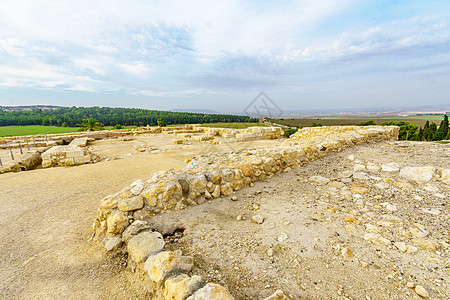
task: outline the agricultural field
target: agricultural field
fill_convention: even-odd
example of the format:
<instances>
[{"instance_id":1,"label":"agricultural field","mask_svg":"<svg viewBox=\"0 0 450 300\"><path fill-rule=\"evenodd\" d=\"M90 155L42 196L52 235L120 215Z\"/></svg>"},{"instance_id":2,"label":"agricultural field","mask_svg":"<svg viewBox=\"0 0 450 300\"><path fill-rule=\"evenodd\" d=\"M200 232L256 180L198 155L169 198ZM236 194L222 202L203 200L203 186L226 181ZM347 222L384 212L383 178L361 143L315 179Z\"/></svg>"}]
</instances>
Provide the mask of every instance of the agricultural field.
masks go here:
<instances>
[{"instance_id":1,"label":"agricultural field","mask_svg":"<svg viewBox=\"0 0 450 300\"><path fill-rule=\"evenodd\" d=\"M427 121L433 122L439 124L443 118L442 116L438 115L424 115L422 116L389 116L377 117L373 116L361 117L362 116L354 117L351 116L347 117L330 117L308 118L287 118L273 119L274 122L293 127L298 127L311 126L313 122L320 123L325 126L344 125L353 125L371 120L375 121L377 124L381 124L385 122L394 121L406 121L413 124L423 127Z\"/></svg>"},{"instance_id":2,"label":"agricultural field","mask_svg":"<svg viewBox=\"0 0 450 300\"><path fill-rule=\"evenodd\" d=\"M7 136L18 136L31 135L45 133L55 134L58 133L65 133L76 132L79 128L69 127L65 127L45 126L4 126L0 128L0 137Z\"/></svg>"},{"instance_id":3,"label":"agricultural field","mask_svg":"<svg viewBox=\"0 0 450 300\"><path fill-rule=\"evenodd\" d=\"M267 127L267 125L260 123L210 123L206 124L202 124L203 127L220 128L226 128L241 129L245 129L245 128L258 126Z\"/></svg>"}]
</instances>

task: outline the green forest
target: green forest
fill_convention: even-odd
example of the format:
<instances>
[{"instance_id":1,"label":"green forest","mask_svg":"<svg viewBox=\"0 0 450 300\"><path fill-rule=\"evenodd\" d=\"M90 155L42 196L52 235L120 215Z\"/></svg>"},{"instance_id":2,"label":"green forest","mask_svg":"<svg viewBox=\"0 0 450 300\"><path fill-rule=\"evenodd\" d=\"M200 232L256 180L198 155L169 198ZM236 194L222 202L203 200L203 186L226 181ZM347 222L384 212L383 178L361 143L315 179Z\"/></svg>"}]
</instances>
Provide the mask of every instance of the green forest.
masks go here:
<instances>
[{"instance_id":1,"label":"green forest","mask_svg":"<svg viewBox=\"0 0 450 300\"><path fill-rule=\"evenodd\" d=\"M42 110L38 109L29 111L8 111L0 110L0 126L25 125L36 125L51 126L74 127L80 126L84 119L91 118L95 119L106 126L114 126L118 124L125 126L136 126L157 125L159 119L163 118L167 125L176 124L210 123L227 122L257 122L259 120L246 116L215 114L192 113L149 110L145 109L123 108L95 107L64 107L54 110Z\"/></svg>"}]
</instances>

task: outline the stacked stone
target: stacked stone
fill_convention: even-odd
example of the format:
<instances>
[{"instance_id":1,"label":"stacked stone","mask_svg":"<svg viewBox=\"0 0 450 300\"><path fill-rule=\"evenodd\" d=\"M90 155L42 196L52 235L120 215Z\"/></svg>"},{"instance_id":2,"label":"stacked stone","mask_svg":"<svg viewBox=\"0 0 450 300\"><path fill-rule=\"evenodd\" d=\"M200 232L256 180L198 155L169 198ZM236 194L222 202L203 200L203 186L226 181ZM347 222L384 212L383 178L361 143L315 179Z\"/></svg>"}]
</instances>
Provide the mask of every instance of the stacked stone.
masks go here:
<instances>
[{"instance_id":1,"label":"stacked stone","mask_svg":"<svg viewBox=\"0 0 450 300\"><path fill-rule=\"evenodd\" d=\"M281 146L248 152L231 153L218 156L200 157L193 160L184 168L176 171L172 170L158 172L148 179L144 180L138 180L118 193L109 196L101 201L96 219L94 223L95 235L100 243L106 237L120 236L127 226L135 220L144 220L166 211L177 210L204 203L208 199L228 196L233 192L248 186L252 182L263 180L289 168L293 168L323 156L332 151L339 151L345 147L360 143L378 141L387 139L396 140L398 135L398 127L374 127L367 127L334 128L328 127L308 130L307 142L301 142L299 135ZM313 140L313 135L318 137L317 142Z\"/></svg>"},{"instance_id":2,"label":"stacked stone","mask_svg":"<svg viewBox=\"0 0 450 300\"><path fill-rule=\"evenodd\" d=\"M86 147L88 140L87 136L83 138L77 138L73 140L69 145L61 146L55 146L46 151L42 155L42 167L46 168L56 166L72 166L90 163L92 159L92 154Z\"/></svg>"},{"instance_id":3,"label":"stacked stone","mask_svg":"<svg viewBox=\"0 0 450 300\"><path fill-rule=\"evenodd\" d=\"M137 264L144 264L144 269L157 286L166 299L177 299L176 293L182 293L181 300L190 295L189 299L233 299L225 288L211 283L202 288L201 278L184 274L192 268L192 258L182 256L180 251L162 251L164 243L160 234L156 232L151 232L146 220L165 211L178 210L203 203L208 199L226 196L253 183L320 157L331 151L339 151L344 147L360 143L384 140L396 140L398 136L398 127L362 127L332 128L328 127L302 131L288 142L276 147L249 151L199 157L189 162L187 166L180 170L159 171L147 180L139 180L115 194L106 197L100 203L93 226L96 240L109 251L125 243L130 258ZM216 298L216 294L222 294L222 298ZM305 142L301 139L304 134Z\"/></svg>"}]
</instances>

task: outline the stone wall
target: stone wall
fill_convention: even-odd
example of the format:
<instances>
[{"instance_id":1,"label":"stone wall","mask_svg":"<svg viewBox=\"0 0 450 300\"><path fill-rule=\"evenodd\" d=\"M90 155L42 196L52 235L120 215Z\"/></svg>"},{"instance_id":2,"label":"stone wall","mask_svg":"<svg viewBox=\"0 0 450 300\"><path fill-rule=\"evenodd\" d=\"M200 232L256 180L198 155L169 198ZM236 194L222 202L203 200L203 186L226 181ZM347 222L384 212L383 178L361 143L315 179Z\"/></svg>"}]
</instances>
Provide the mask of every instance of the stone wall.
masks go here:
<instances>
[{"instance_id":1,"label":"stone wall","mask_svg":"<svg viewBox=\"0 0 450 300\"><path fill-rule=\"evenodd\" d=\"M130 252L136 252L130 245L130 232L139 235L141 231L149 231L146 221L158 214L173 210L180 210L190 206L202 204L208 199L217 198L221 196L228 196L233 192L249 186L253 182L266 179L282 171L286 171L323 156L332 151L339 151L346 147L362 143L375 142L383 140L396 140L398 136L398 127L392 126L371 126L369 127L327 127L307 128L300 130L288 140L276 147L216 155L197 157L190 161L186 167L180 170L171 170L158 172L149 178L144 180L139 179L129 186L114 194L108 196L101 200L93 226L95 239L108 251L116 248L124 243L130 256L135 263L145 263L145 270L152 280L160 284L166 279L158 277L158 267L153 266L158 260L159 255L167 256L178 256L177 261L182 264L181 254L159 254L163 247L138 259ZM167 277L161 291L168 290L173 281L197 282L192 278ZM210 298L213 299L233 299L227 293L225 298ZM183 268L172 267L177 270ZM166 299L175 299L168 296Z\"/></svg>"},{"instance_id":2,"label":"stone wall","mask_svg":"<svg viewBox=\"0 0 450 300\"><path fill-rule=\"evenodd\" d=\"M59 146L55 146L46 151L42 155L42 167L47 168L47 167L62 166L72 166L84 164L92 162L97 158L86 146L89 139L86 137L81 138L77 138L71 141L70 145Z\"/></svg>"}]
</instances>

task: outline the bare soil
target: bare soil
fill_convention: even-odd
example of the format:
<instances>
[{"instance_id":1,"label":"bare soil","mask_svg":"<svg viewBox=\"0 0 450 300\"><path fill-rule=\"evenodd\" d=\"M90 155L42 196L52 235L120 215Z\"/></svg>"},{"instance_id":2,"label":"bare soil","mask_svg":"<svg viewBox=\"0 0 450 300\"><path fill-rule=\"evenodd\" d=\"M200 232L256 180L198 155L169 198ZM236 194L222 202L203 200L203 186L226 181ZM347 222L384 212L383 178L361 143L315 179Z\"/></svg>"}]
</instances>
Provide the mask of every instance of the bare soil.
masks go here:
<instances>
[{"instance_id":1,"label":"bare soil","mask_svg":"<svg viewBox=\"0 0 450 300\"><path fill-rule=\"evenodd\" d=\"M402 218L404 223L393 228L381 228L381 233L391 240L401 240L401 231L418 222L424 225L434 238L449 242L449 189L436 179L430 183L438 189L432 193L418 186L414 191L391 187L384 191L373 186L378 180L371 179L360 183L370 190L360 198L343 198L333 189L313 183L308 179L317 174L337 181L344 170L353 170L354 163L346 158L352 153L361 162L385 163L396 162L403 166L431 165L442 168L450 168L450 146L427 143L411 143L406 146L386 142L377 144L358 146L316 161L233 194L238 200L233 202L230 197L217 199L203 205L154 217L153 222L160 227L170 227L175 222L184 230L166 235L167 249L182 249L184 255L193 255L195 261L194 274L202 275L206 282L217 282L227 286L236 299L262 299L280 288L294 299L419 299L413 289L406 287L407 281L424 286L433 298L449 299L449 249L442 249L438 254L420 249L416 254L401 253L392 247L370 244L362 238L366 223L376 224L385 214L393 214ZM113 140L96 141L90 145L100 156L110 160L76 167L60 167L0 175L0 299L148 299L150 294L143 279L129 271L119 253L107 254L93 242L88 242L99 201L105 196L116 192L139 178L146 178L158 170L184 167L186 158L212 150L201 143L175 145L171 142L175 137L165 134L137 138L131 141ZM378 205L384 202L396 203L398 211L393 213ZM278 141L256 141L251 147L271 146ZM250 220L256 213L265 217L263 224L256 224ZM440 215L425 214L422 208L439 208ZM359 224L344 222L350 215L363 222ZM346 246L355 256L344 257L341 250ZM230 151L230 145L224 144L214 150ZM232 144L231 148L247 147L249 144ZM133 147L146 146L148 150L140 152ZM390 177L380 172L371 176ZM422 200L414 200L414 196L420 196ZM345 182L349 187L356 182ZM444 195L445 200L434 195Z\"/></svg>"}]
</instances>

